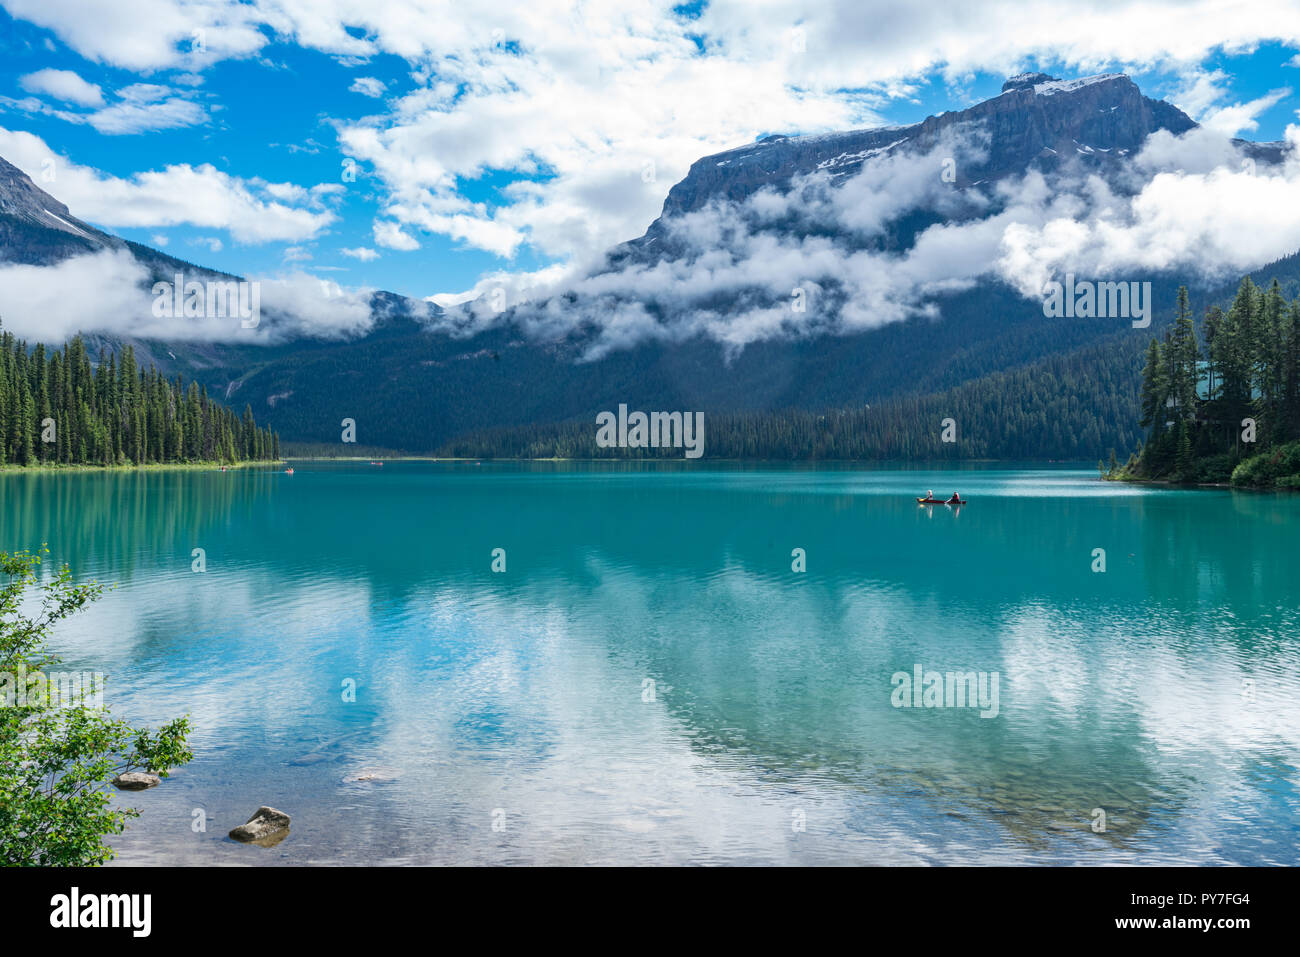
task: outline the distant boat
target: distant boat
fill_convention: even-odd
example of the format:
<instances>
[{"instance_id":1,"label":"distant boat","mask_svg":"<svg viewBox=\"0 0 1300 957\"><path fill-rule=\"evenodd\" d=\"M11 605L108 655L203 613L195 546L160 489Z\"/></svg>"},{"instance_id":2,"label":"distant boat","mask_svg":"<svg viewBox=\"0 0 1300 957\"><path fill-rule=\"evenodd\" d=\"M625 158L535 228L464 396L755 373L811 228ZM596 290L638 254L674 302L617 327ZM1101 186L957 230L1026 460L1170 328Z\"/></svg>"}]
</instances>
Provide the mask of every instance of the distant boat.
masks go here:
<instances>
[{"instance_id":1,"label":"distant boat","mask_svg":"<svg viewBox=\"0 0 1300 957\"><path fill-rule=\"evenodd\" d=\"M944 500L932 499L921 497L916 497L916 503L924 505L963 505L967 504L966 500L961 500L954 502L950 500Z\"/></svg>"},{"instance_id":2,"label":"distant boat","mask_svg":"<svg viewBox=\"0 0 1300 957\"><path fill-rule=\"evenodd\" d=\"M284 470L285 474L289 475L293 475L295 470L291 467L290 467Z\"/></svg>"}]
</instances>

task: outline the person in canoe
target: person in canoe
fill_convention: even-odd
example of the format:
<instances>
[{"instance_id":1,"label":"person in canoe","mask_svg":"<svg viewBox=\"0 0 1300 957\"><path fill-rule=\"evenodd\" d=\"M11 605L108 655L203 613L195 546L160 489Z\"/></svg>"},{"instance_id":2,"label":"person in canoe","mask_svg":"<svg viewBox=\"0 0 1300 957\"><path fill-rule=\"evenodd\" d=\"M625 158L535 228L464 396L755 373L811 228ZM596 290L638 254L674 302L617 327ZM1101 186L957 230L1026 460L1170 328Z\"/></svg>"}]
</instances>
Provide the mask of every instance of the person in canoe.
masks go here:
<instances>
[{"instance_id":1,"label":"person in canoe","mask_svg":"<svg viewBox=\"0 0 1300 957\"><path fill-rule=\"evenodd\" d=\"M932 501L934 498L932 490L927 490L926 499L928 501Z\"/></svg>"},{"instance_id":2,"label":"person in canoe","mask_svg":"<svg viewBox=\"0 0 1300 957\"><path fill-rule=\"evenodd\" d=\"M947 504L960 504L961 500L959 494L955 491L951 499L949 499Z\"/></svg>"}]
</instances>

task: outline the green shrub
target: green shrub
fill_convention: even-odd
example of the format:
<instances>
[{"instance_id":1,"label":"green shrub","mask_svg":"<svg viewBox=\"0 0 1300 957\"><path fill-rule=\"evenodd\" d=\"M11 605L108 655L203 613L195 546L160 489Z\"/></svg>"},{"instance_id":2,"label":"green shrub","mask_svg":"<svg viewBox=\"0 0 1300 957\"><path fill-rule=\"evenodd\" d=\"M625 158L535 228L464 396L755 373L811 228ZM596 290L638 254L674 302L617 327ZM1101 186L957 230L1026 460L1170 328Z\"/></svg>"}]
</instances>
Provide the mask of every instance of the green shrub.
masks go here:
<instances>
[{"instance_id":1,"label":"green shrub","mask_svg":"<svg viewBox=\"0 0 1300 957\"><path fill-rule=\"evenodd\" d=\"M1266 451L1242 461L1231 473L1231 483L1236 486L1262 488L1282 487L1287 488L1297 487L1287 483L1300 472L1300 440Z\"/></svg>"},{"instance_id":2,"label":"green shrub","mask_svg":"<svg viewBox=\"0 0 1300 957\"><path fill-rule=\"evenodd\" d=\"M112 807L111 780L119 773L142 770L162 775L193 758L185 740L190 729L188 719L176 719L153 732L111 718L99 703L57 701L57 695L32 694L31 688L46 688L44 674L59 661L45 647L50 627L100 596L100 586L74 583L66 566L43 585L37 584L38 553L0 554L0 865L82 866L100 864L114 855L105 838L121 832L138 811ZM41 673L40 685L31 683L37 672Z\"/></svg>"}]
</instances>

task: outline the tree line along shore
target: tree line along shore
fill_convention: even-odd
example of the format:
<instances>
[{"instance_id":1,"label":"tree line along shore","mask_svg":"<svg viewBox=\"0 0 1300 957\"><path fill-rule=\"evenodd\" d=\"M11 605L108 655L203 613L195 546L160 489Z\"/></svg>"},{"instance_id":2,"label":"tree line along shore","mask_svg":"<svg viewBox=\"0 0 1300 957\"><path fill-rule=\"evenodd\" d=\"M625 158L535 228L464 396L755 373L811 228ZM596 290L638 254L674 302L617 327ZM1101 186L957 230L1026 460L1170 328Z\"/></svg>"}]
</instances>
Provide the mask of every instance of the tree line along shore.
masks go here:
<instances>
[{"instance_id":1,"label":"tree line along shore","mask_svg":"<svg viewBox=\"0 0 1300 957\"><path fill-rule=\"evenodd\" d=\"M1162 336L1148 343L1139 391L1123 372L1135 351L1116 342L957 386L941 393L899 397L871 406L709 414L704 458L737 461L1084 460L1109 438L1135 451L1122 463L1113 450L1100 469L1107 479L1300 489L1300 297L1288 301L1276 278L1265 288L1246 276L1229 306L1211 305L1197 328L1185 287L1179 289L1175 314ZM54 352L1 333L0 338L0 467L141 467L255 463L281 460L279 435L257 425L248 405L240 416L211 398L199 384L138 367L131 346L100 357L94 367L80 336ZM428 452L437 459L628 459L681 457L680 449L601 448L589 420L498 427L468 432ZM363 458L406 457L403 451L352 447L347 451ZM331 443L292 443L307 457L337 452ZM946 442L937 425L949 417L958 425L959 442Z\"/></svg>"},{"instance_id":2,"label":"tree line along shore","mask_svg":"<svg viewBox=\"0 0 1300 957\"><path fill-rule=\"evenodd\" d=\"M1300 489L1300 296L1288 302L1277 279L1264 289L1246 277L1227 311L1216 305L1207 310L1198 335L1185 287L1179 290L1176 316L1162 338L1149 341L1142 377L1140 424L1147 430L1146 439L1125 464L1112 461L1103 470L1106 477L1124 480L1152 480L1191 484L1230 484L1237 487Z\"/></svg>"},{"instance_id":3,"label":"tree line along shore","mask_svg":"<svg viewBox=\"0 0 1300 957\"><path fill-rule=\"evenodd\" d=\"M101 354L93 367L82 337L75 337L61 350L49 350L41 343L32 348L9 332L0 332L0 466L89 466L96 467L242 463L280 460L279 435L256 424L249 405L240 416L210 397L198 383L164 377L155 367L140 368L129 344L118 353Z\"/></svg>"}]
</instances>

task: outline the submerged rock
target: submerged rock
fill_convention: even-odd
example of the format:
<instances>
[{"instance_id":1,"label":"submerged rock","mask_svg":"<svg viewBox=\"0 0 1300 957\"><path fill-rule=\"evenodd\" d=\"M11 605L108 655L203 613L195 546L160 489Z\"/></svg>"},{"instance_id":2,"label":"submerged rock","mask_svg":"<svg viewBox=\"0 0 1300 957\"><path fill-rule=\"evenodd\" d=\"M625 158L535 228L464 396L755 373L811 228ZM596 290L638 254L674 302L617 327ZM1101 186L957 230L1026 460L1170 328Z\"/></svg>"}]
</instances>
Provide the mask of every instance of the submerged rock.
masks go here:
<instances>
[{"instance_id":1,"label":"submerged rock","mask_svg":"<svg viewBox=\"0 0 1300 957\"><path fill-rule=\"evenodd\" d=\"M345 743L357 737L361 732L355 731L323 742L314 750L289 761L288 764L292 766L309 766L325 762L334 762L341 761L345 756L341 747Z\"/></svg>"},{"instance_id":2,"label":"submerged rock","mask_svg":"<svg viewBox=\"0 0 1300 957\"><path fill-rule=\"evenodd\" d=\"M267 848L274 847L283 841L290 835L290 828L284 828L271 833L265 837L245 842L252 845Z\"/></svg>"},{"instance_id":3,"label":"submerged rock","mask_svg":"<svg viewBox=\"0 0 1300 957\"><path fill-rule=\"evenodd\" d=\"M161 778L153 774L142 772L127 772L114 777L112 784L122 790L129 790L134 791L147 789L158 786L161 782Z\"/></svg>"},{"instance_id":4,"label":"submerged rock","mask_svg":"<svg viewBox=\"0 0 1300 957\"><path fill-rule=\"evenodd\" d=\"M342 779L343 783L377 783L394 781L400 773L394 769L383 767L367 767L346 775Z\"/></svg>"},{"instance_id":5,"label":"submerged rock","mask_svg":"<svg viewBox=\"0 0 1300 957\"><path fill-rule=\"evenodd\" d=\"M262 846L275 846L287 836L290 824L290 817L283 812L268 806L261 806L246 823L235 828L229 832L229 838L244 843L253 843Z\"/></svg>"},{"instance_id":6,"label":"submerged rock","mask_svg":"<svg viewBox=\"0 0 1300 957\"><path fill-rule=\"evenodd\" d=\"M342 755L330 755L320 751L316 751L301 756L288 762L291 766L309 766L324 762L335 762L341 760Z\"/></svg>"}]
</instances>

